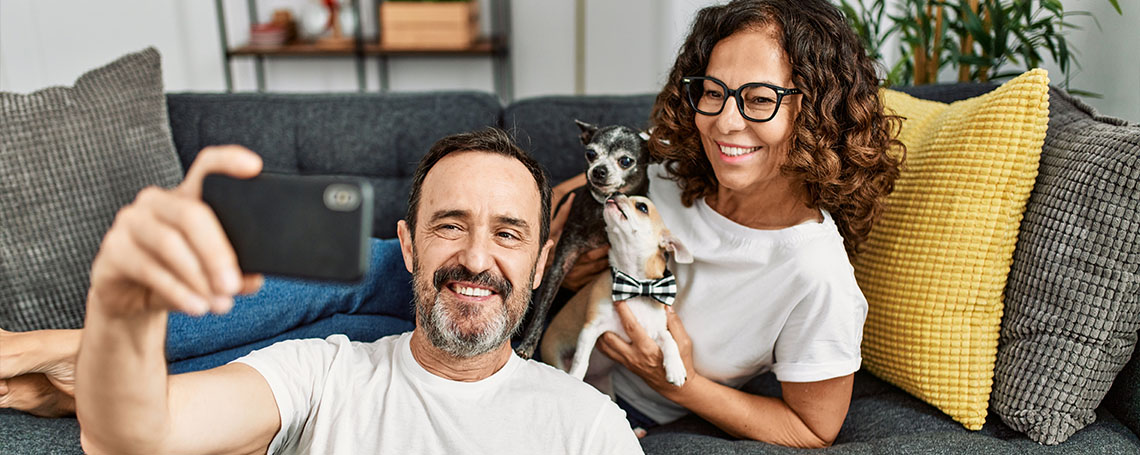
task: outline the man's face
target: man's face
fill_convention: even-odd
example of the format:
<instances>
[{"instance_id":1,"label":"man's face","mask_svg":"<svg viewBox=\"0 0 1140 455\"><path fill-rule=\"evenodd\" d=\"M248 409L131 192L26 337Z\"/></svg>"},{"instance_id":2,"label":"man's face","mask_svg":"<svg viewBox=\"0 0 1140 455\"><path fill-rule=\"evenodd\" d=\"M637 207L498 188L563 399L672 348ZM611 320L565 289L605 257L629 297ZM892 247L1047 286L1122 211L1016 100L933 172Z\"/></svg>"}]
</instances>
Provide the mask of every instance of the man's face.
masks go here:
<instances>
[{"instance_id":1,"label":"man's face","mask_svg":"<svg viewBox=\"0 0 1140 455\"><path fill-rule=\"evenodd\" d=\"M530 299L531 292L540 280L547 249L539 242L541 209L540 193L530 172L516 159L492 153L467 151L453 153L438 161L426 176L422 186L414 240L403 220L398 229L406 265L413 275L418 327L436 347L456 357L468 358L489 352L507 342L520 323Z\"/></svg>"}]
</instances>

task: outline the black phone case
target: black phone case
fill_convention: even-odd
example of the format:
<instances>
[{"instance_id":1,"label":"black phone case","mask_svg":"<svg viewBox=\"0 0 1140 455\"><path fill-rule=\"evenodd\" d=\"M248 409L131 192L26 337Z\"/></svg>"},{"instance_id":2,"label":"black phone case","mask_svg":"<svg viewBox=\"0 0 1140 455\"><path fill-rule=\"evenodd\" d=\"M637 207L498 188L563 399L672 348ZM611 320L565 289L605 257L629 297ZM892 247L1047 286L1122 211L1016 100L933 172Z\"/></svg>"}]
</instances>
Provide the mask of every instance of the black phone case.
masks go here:
<instances>
[{"instance_id":1,"label":"black phone case","mask_svg":"<svg viewBox=\"0 0 1140 455\"><path fill-rule=\"evenodd\" d=\"M371 185L363 180L339 177L264 174L245 180L219 175L208 175L203 184L203 199L214 211L236 252L243 273L264 273L310 279L350 282L360 280L367 272L370 250L368 239L371 233L373 198ZM360 199L353 204L350 197L354 192Z\"/></svg>"}]
</instances>

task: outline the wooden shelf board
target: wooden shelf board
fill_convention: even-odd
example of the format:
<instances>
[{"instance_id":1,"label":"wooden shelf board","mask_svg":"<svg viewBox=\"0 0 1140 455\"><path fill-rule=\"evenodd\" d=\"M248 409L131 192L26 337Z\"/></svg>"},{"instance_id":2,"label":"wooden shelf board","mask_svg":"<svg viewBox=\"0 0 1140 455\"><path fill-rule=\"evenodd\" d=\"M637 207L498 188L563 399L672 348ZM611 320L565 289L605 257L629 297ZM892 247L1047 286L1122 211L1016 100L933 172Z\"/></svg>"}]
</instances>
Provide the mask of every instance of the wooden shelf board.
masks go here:
<instances>
[{"instance_id":1,"label":"wooden shelf board","mask_svg":"<svg viewBox=\"0 0 1140 455\"><path fill-rule=\"evenodd\" d=\"M336 56L354 55L357 51L353 45L341 47L333 47L311 43L294 43L280 46L255 46L245 45L229 49L229 55L234 56ZM480 39L467 48L463 49L432 49L390 48L382 44L375 43L374 39L365 41L362 52L366 55L440 55L455 56L470 55L474 56L485 55L491 55L505 50L505 46L487 39Z\"/></svg>"}]
</instances>

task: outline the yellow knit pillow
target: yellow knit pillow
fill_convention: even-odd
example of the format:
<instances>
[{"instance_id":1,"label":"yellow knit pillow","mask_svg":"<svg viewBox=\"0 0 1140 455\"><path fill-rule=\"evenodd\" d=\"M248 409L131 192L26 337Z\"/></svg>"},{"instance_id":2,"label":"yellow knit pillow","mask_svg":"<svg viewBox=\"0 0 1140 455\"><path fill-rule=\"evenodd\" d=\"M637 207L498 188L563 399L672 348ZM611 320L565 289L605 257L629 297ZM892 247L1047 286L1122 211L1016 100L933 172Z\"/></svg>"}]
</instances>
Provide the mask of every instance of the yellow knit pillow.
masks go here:
<instances>
[{"instance_id":1,"label":"yellow knit pillow","mask_svg":"<svg viewBox=\"0 0 1140 455\"><path fill-rule=\"evenodd\" d=\"M1002 310L1003 294L1020 224L1036 175L1048 120L1048 78L1045 70L1036 69L1014 78L988 94L950 104L920 100L899 92L884 90L881 95L888 110L906 118L899 138L907 147L906 161L883 216L877 221L854 263L856 277L870 305L862 345L863 364L869 371L942 410L969 429L978 431L984 423L992 382Z\"/></svg>"}]
</instances>

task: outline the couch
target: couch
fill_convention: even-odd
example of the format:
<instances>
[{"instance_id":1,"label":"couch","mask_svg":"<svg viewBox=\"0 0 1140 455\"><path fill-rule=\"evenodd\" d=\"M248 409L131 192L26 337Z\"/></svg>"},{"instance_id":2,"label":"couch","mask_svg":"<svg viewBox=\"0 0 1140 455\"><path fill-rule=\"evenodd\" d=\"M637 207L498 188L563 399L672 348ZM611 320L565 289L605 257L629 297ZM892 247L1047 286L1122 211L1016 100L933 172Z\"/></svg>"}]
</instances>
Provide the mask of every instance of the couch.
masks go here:
<instances>
[{"instance_id":1,"label":"couch","mask_svg":"<svg viewBox=\"0 0 1140 455\"><path fill-rule=\"evenodd\" d=\"M340 94L318 95L169 93L166 98L173 140L183 167L191 163L201 147L216 144L240 143L262 154L268 171L304 174L345 174L367 178L375 186L374 237L394 238L396 221L404 215L411 174L418 159L438 137L493 125L508 129L546 168L554 183L575 175L584 169L574 118L597 124L620 124L645 128L653 95L526 98L504 106L491 95L472 92L435 92L419 94ZM856 372L853 397L847 418L833 446L818 452L844 454L881 453L979 453L1140 454L1140 355L1134 353L1096 414L1096 421L1059 445L1043 446L1006 426L992 411L982 431L968 431L935 408L865 371ZM642 442L647 453L727 454L732 453L801 453L815 452L733 439L701 419L691 416L652 431ZM0 412L0 453L80 453L78 424L74 418L44 419L6 410ZM919 97L947 101L969 97L991 90L985 85L956 85L903 89ZM746 388L756 394L779 395L779 385L770 374L751 381Z\"/></svg>"}]
</instances>

